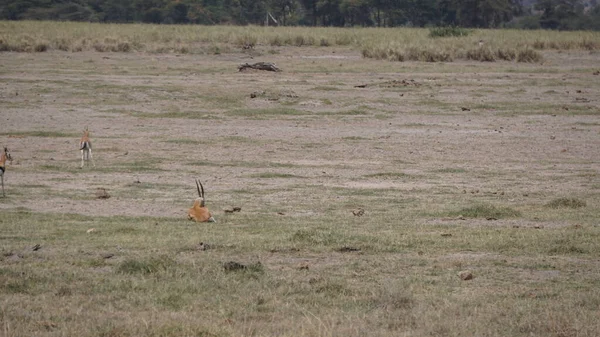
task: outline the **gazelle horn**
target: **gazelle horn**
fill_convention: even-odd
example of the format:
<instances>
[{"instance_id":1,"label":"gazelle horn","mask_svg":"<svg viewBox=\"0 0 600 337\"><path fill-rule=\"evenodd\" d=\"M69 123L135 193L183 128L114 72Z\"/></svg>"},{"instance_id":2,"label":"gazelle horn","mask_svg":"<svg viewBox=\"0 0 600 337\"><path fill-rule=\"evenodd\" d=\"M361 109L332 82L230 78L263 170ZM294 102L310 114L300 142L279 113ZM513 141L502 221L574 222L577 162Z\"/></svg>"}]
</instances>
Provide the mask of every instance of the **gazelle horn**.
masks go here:
<instances>
[{"instance_id":1,"label":"gazelle horn","mask_svg":"<svg viewBox=\"0 0 600 337\"><path fill-rule=\"evenodd\" d=\"M196 183L199 196L199 197L204 198L204 190L202 184L203 183L200 183L198 179L196 179Z\"/></svg>"}]
</instances>

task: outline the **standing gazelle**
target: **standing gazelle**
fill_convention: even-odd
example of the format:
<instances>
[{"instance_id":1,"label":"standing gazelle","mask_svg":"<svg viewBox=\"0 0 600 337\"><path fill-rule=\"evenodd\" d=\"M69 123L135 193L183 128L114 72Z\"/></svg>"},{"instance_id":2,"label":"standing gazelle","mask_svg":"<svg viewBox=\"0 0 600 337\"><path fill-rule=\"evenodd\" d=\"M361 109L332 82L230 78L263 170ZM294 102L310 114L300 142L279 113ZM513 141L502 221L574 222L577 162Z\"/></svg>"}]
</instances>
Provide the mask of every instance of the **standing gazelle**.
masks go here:
<instances>
[{"instance_id":1,"label":"standing gazelle","mask_svg":"<svg viewBox=\"0 0 600 337\"><path fill-rule=\"evenodd\" d=\"M81 167L79 168L83 168L84 164L84 160L91 160L94 167L95 167L95 164L93 160L92 153L92 145L91 141L89 137L89 131L87 125L80 141L81 161Z\"/></svg>"},{"instance_id":2,"label":"standing gazelle","mask_svg":"<svg viewBox=\"0 0 600 337\"><path fill-rule=\"evenodd\" d=\"M2 186L2 193L3 197L5 197L4 186L4 175L6 168L5 164L7 160L11 161L12 163L12 158L7 147L4 147L4 151L3 152L0 156L0 178Z\"/></svg>"},{"instance_id":3,"label":"standing gazelle","mask_svg":"<svg viewBox=\"0 0 600 337\"><path fill-rule=\"evenodd\" d=\"M216 220L212 217L210 212L205 205L204 190L202 185L197 178L196 183L199 197L195 199L193 206L189 209L188 214L188 220L194 220L197 222L216 222Z\"/></svg>"}]
</instances>

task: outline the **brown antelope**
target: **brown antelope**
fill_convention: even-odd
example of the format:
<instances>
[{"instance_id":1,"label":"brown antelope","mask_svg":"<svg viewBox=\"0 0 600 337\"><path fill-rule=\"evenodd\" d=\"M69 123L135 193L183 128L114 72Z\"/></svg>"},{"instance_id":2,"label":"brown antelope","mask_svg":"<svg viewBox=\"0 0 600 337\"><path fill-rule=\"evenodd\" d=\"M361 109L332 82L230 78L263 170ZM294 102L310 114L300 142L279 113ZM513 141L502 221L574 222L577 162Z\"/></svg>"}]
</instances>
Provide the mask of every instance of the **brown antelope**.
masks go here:
<instances>
[{"instance_id":1,"label":"brown antelope","mask_svg":"<svg viewBox=\"0 0 600 337\"><path fill-rule=\"evenodd\" d=\"M9 151L7 147L4 147L4 151L0 156L0 178L2 186L2 193L3 197L5 197L4 186L4 175L6 168L6 161L8 160L12 162L12 158Z\"/></svg>"},{"instance_id":2,"label":"brown antelope","mask_svg":"<svg viewBox=\"0 0 600 337\"><path fill-rule=\"evenodd\" d=\"M193 206L188 210L188 220L194 220L197 222L216 222L216 220L212 217L210 212L205 205L204 190L202 185L197 178L196 183L199 197L195 199Z\"/></svg>"},{"instance_id":3,"label":"brown antelope","mask_svg":"<svg viewBox=\"0 0 600 337\"><path fill-rule=\"evenodd\" d=\"M94 167L95 167L95 164L93 160L92 153L92 145L91 141L89 137L89 131L87 125L80 141L81 160L81 164L80 168L83 168L84 164L84 160L91 160Z\"/></svg>"}]
</instances>

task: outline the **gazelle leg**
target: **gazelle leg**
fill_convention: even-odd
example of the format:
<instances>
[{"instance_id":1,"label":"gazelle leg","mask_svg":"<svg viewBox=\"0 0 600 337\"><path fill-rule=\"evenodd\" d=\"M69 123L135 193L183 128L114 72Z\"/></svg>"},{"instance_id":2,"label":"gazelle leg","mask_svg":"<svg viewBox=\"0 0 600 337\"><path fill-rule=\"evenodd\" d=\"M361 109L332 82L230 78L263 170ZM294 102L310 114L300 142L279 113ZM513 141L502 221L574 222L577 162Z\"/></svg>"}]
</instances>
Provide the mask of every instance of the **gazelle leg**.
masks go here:
<instances>
[{"instance_id":1,"label":"gazelle leg","mask_svg":"<svg viewBox=\"0 0 600 337\"><path fill-rule=\"evenodd\" d=\"M92 151L91 146L88 150L88 156L89 156L88 160L91 160L93 166L95 167L95 165L92 154Z\"/></svg>"},{"instance_id":2,"label":"gazelle leg","mask_svg":"<svg viewBox=\"0 0 600 337\"><path fill-rule=\"evenodd\" d=\"M3 176L4 175L0 175L0 179L2 184L2 194L4 198L5 196L4 187Z\"/></svg>"},{"instance_id":3,"label":"gazelle leg","mask_svg":"<svg viewBox=\"0 0 600 337\"><path fill-rule=\"evenodd\" d=\"M84 164L84 151L82 148L81 153L81 164L80 168L83 168Z\"/></svg>"}]
</instances>

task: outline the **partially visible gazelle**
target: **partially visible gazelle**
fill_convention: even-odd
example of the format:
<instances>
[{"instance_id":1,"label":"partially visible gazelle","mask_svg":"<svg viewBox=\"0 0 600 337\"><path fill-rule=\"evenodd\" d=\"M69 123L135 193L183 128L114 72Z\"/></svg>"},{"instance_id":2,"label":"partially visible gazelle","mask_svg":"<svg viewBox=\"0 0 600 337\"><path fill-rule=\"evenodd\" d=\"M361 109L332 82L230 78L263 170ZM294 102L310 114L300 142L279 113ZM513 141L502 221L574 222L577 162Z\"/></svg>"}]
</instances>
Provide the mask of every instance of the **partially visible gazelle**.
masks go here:
<instances>
[{"instance_id":1,"label":"partially visible gazelle","mask_svg":"<svg viewBox=\"0 0 600 337\"><path fill-rule=\"evenodd\" d=\"M0 156L0 178L2 186L2 193L3 197L5 197L4 186L4 174L6 170L6 161L8 160L12 162L12 158L9 151L7 147L4 147L4 151L3 152Z\"/></svg>"},{"instance_id":2,"label":"partially visible gazelle","mask_svg":"<svg viewBox=\"0 0 600 337\"><path fill-rule=\"evenodd\" d=\"M89 137L89 131L87 125L82 136L80 143L81 159L81 164L80 168L83 168L84 164L84 160L91 160L93 166L95 167L95 164L93 160L92 153L92 145L91 141Z\"/></svg>"},{"instance_id":3,"label":"partially visible gazelle","mask_svg":"<svg viewBox=\"0 0 600 337\"><path fill-rule=\"evenodd\" d=\"M212 216L208 209L205 205L204 190L202 185L197 178L196 183L199 197L195 199L193 206L189 209L188 214L188 220L194 220L197 222L217 222Z\"/></svg>"}]
</instances>

